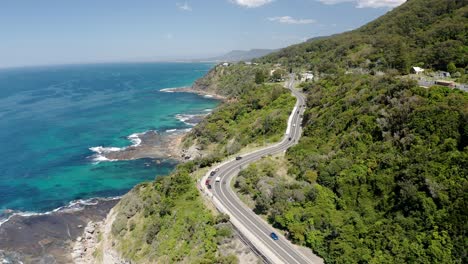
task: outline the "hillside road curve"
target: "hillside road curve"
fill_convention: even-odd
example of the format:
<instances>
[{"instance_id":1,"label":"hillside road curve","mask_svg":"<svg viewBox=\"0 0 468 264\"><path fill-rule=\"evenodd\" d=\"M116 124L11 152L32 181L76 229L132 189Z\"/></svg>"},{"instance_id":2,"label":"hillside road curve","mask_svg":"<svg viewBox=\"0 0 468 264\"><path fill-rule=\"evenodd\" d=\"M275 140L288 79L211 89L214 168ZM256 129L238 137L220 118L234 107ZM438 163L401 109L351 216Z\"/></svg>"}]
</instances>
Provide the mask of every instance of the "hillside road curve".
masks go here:
<instances>
[{"instance_id":1,"label":"hillside road curve","mask_svg":"<svg viewBox=\"0 0 468 264\"><path fill-rule=\"evenodd\" d=\"M267 155L275 154L286 151L290 147L297 143L301 135L301 126L302 116L305 110L305 99L304 95L294 88L294 76L292 73L286 86L297 100L294 108L288 120L287 130L281 142L271 146L243 155L241 160L231 159L219 165L215 168L217 171L215 176L220 178L220 182L211 181L212 189L208 189L204 183L210 175L209 171L202 179L201 184L203 191L209 195L218 210L229 215L232 223L242 234L261 254L265 259L265 261L270 263L303 264L316 264L323 263L322 259L316 256L311 253L306 256L295 246L243 203L232 189L230 183L241 169ZM279 240L274 240L269 236L273 231L279 236Z\"/></svg>"}]
</instances>

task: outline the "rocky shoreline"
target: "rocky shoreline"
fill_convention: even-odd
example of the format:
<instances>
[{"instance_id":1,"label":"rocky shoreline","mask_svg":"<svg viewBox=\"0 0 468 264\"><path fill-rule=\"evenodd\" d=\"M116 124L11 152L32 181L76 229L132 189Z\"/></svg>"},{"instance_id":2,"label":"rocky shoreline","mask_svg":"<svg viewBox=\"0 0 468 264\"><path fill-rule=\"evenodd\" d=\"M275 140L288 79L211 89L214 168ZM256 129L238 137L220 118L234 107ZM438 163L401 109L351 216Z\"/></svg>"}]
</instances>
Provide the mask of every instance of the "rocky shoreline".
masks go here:
<instances>
[{"instance_id":1,"label":"rocky shoreline","mask_svg":"<svg viewBox=\"0 0 468 264\"><path fill-rule=\"evenodd\" d=\"M218 94L216 94L202 90L191 87L180 87L178 88L168 88L160 90L162 92L176 92L193 93L198 95L203 96L207 98L211 98L219 100L223 100L223 101L227 99L226 97Z\"/></svg>"},{"instance_id":2,"label":"rocky shoreline","mask_svg":"<svg viewBox=\"0 0 468 264\"><path fill-rule=\"evenodd\" d=\"M16 215L0 226L0 263L73 263L71 252L73 247L73 242L85 232L89 223L102 221L106 218L109 211L118 203L118 199L100 200L95 204L85 205L78 209L58 211L47 214L31 216L26 216Z\"/></svg>"}]
</instances>

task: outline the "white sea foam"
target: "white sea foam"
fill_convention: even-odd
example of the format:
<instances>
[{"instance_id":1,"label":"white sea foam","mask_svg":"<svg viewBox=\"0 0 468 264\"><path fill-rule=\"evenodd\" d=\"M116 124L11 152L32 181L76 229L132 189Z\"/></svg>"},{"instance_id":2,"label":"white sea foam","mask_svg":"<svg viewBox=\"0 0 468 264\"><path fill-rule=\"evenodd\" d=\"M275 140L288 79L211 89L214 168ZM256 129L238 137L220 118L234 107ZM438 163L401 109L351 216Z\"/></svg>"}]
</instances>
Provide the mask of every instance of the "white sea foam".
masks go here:
<instances>
[{"instance_id":1,"label":"white sea foam","mask_svg":"<svg viewBox=\"0 0 468 264\"><path fill-rule=\"evenodd\" d=\"M205 112L211 112L214 110L209 108L207 109L202 110Z\"/></svg>"},{"instance_id":2,"label":"white sea foam","mask_svg":"<svg viewBox=\"0 0 468 264\"><path fill-rule=\"evenodd\" d=\"M0 226L9 221L12 217L16 216L20 216L27 217L33 216L48 215L53 213L62 212L69 212L82 210L85 206L96 205L101 201L108 201L121 199L122 196L114 196L116 197L94 198L86 199L82 199L71 201L68 205L62 206L52 210L43 213L31 212L14 212L7 217L4 218L0 218Z\"/></svg>"},{"instance_id":3,"label":"white sea foam","mask_svg":"<svg viewBox=\"0 0 468 264\"><path fill-rule=\"evenodd\" d=\"M169 90L172 88L166 88L168 89L164 89L160 90L160 92L173 93L175 92L173 90Z\"/></svg>"},{"instance_id":4,"label":"white sea foam","mask_svg":"<svg viewBox=\"0 0 468 264\"><path fill-rule=\"evenodd\" d=\"M110 159L102 155L98 154L97 154L93 156L93 160L95 163L96 164L100 162L108 161L110 162L117 161L119 160L114 159Z\"/></svg>"},{"instance_id":5,"label":"white sea foam","mask_svg":"<svg viewBox=\"0 0 468 264\"><path fill-rule=\"evenodd\" d=\"M176 129L169 129L165 131L168 133L176 132L178 130Z\"/></svg>"},{"instance_id":6,"label":"white sea foam","mask_svg":"<svg viewBox=\"0 0 468 264\"><path fill-rule=\"evenodd\" d=\"M117 152L122 150L125 148L111 147L105 147L100 146L96 147L92 147L88 149L96 153L92 157L92 159L94 162L96 164L100 162L109 161L115 161L117 160L109 159L102 154L104 154L112 152Z\"/></svg>"},{"instance_id":7,"label":"white sea foam","mask_svg":"<svg viewBox=\"0 0 468 264\"><path fill-rule=\"evenodd\" d=\"M96 154L92 156L92 160L96 163L107 161L116 161L118 160L106 158L104 154L122 151L128 148L129 147L124 147L120 148L116 147L108 147L98 146L96 147L92 147L88 149L90 150L96 153ZM131 147L137 147L141 145L142 141L140 137L142 135L151 131L152 130L141 133L134 133L127 137L132 143Z\"/></svg>"},{"instance_id":8,"label":"white sea foam","mask_svg":"<svg viewBox=\"0 0 468 264\"><path fill-rule=\"evenodd\" d=\"M100 146L96 147L92 147L88 149L99 154L106 153L115 152L123 150L125 148L111 147L104 147Z\"/></svg>"},{"instance_id":9,"label":"white sea foam","mask_svg":"<svg viewBox=\"0 0 468 264\"><path fill-rule=\"evenodd\" d=\"M187 125L191 126L195 126L197 124L195 123L187 122L189 121L198 115L182 114L178 114L174 117L180 121L186 124Z\"/></svg>"},{"instance_id":10,"label":"white sea foam","mask_svg":"<svg viewBox=\"0 0 468 264\"><path fill-rule=\"evenodd\" d=\"M159 92L173 93L177 91L175 90L190 88L186 86L185 87L181 87L169 88L160 89Z\"/></svg>"},{"instance_id":11,"label":"white sea foam","mask_svg":"<svg viewBox=\"0 0 468 264\"><path fill-rule=\"evenodd\" d=\"M148 130L147 132L141 133L135 133L127 137L133 144L131 145L134 147L135 147L139 146L142 142L142 139L141 141L140 136L148 132L149 132Z\"/></svg>"},{"instance_id":12,"label":"white sea foam","mask_svg":"<svg viewBox=\"0 0 468 264\"><path fill-rule=\"evenodd\" d=\"M204 95L205 98L213 98L215 96L211 95Z\"/></svg>"}]
</instances>

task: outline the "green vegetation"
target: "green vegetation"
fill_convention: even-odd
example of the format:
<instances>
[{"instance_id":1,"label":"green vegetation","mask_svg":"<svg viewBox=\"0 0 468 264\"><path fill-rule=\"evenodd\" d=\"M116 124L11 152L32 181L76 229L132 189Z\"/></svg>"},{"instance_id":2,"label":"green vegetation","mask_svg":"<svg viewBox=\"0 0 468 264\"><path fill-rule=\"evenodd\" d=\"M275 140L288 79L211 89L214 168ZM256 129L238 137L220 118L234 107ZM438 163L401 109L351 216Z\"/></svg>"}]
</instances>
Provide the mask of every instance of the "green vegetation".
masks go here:
<instances>
[{"instance_id":1,"label":"green vegetation","mask_svg":"<svg viewBox=\"0 0 468 264\"><path fill-rule=\"evenodd\" d=\"M219 245L234 235L226 215L213 216L212 212L207 210L197 189L195 172L212 164L250 144L260 144L280 139L286 128L286 122L294 103L294 98L280 84L264 84L265 79L260 83L255 83L255 72L261 71L267 73L265 66L256 67L239 64L228 67L218 67L197 83L206 83L210 88L222 82L224 89L230 89L223 94L230 98L191 131L185 141L186 145L196 144L210 154L204 157L178 165L174 173L165 177L159 177L153 182L138 185L121 200L115 209L117 214L112 226L112 235L116 243L115 247L125 258L138 263L172 263L176 262L197 263L238 263L236 256L221 254L218 249ZM234 89L238 80L242 80L242 90ZM246 71L250 74L248 78L241 78Z\"/></svg>"},{"instance_id":2,"label":"green vegetation","mask_svg":"<svg viewBox=\"0 0 468 264\"><path fill-rule=\"evenodd\" d=\"M256 212L265 215L274 226L284 230L292 241L311 248L329 263L468 263L467 246L468 215L466 204L468 189L468 99L467 93L442 87L423 88L398 76L409 72L410 65L452 72L460 80L466 80L468 45L468 7L466 1L424 0L411 0L376 20L354 31L295 45L256 61L270 64L277 63L302 71L311 69L321 81L301 85L308 98L308 107L303 120L304 132L299 144L289 150L284 161L265 159L241 172L235 184L239 192L251 197ZM278 172L287 167L287 175ZM379 72L384 73L384 77L373 76Z\"/></svg>"},{"instance_id":3,"label":"green vegetation","mask_svg":"<svg viewBox=\"0 0 468 264\"><path fill-rule=\"evenodd\" d=\"M466 0L410 0L377 20L351 32L314 40L287 48L258 60L260 65L235 64L228 67L217 66L195 84L193 88L226 96L226 101L191 131L184 141L186 147L196 145L209 155L180 165L173 174L138 186L117 205L117 217L111 229L118 247L124 256L137 262L237 263L237 258L219 255L218 244L232 236L224 215L215 217L204 206L195 185L195 172L247 147L279 140L286 129L286 120L295 100L280 85L265 82L279 80L287 73L283 69L311 70L320 80L300 85L307 95L308 107L303 120L304 132L299 144L289 150L285 157L268 157L241 172L235 184L239 191L252 199L255 212L265 215L274 226L283 230L292 241L311 248L329 263L467 263L468 195L468 94L444 87L422 88L398 75L407 74L411 65L452 72L458 80L467 80L467 64L468 8ZM273 68L278 62L287 68Z\"/></svg>"},{"instance_id":4,"label":"green vegetation","mask_svg":"<svg viewBox=\"0 0 468 264\"><path fill-rule=\"evenodd\" d=\"M294 105L295 100L285 88L278 84L256 84L255 80L264 79L259 77L255 77L259 71L262 76L264 69L250 66L249 75L245 79L250 81L244 81L242 91L235 90L231 90L231 99L226 102L219 107L210 115L194 128L185 141L186 145L196 144L201 148L211 153L212 156L219 158L236 153L245 146L254 143L260 144L279 141L285 130L290 112ZM215 78L228 87L235 87L236 83L229 83L228 80L235 82L240 79L239 75L247 74L242 71L249 66L239 65L234 65L229 67L229 73L226 69L220 77Z\"/></svg>"},{"instance_id":5,"label":"green vegetation","mask_svg":"<svg viewBox=\"0 0 468 264\"><path fill-rule=\"evenodd\" d=\"M297 68L311 70L317 73L335 74L348 69L358 68L369 70L373 72L395 69L402 73L408 73L411 66L418 66L446 71L450 63L465 72L467 66L468 42L468 8L466 0L411 0L372 22L356 30L326 38L322 38L301 44L289 47L260 59L261 62L280 63Z\"/></svg>"},{"instance_id":6,"label":"green vegetation","mask_svg":"<svg viewBox=\"0 0 468 264\"><path fill-rule=\"evenodd\" d=\"M268 78L268 71L271 66L265 65L258 65L256 66L240 63L238 64L234 64L227 67L225 66L219 65L213 68L207 75L202 78L197 80L193 86L193 88L232 98L236 98L245 95L246 92L252 90L255 86L255 84L263 84ZM256 77L257 72L258 73L263 76L258 76L258 80Z\"/></svg>"},{"instance_id":7,"label":"green vegetation","mask_svg":"<svg viewBox=\"0 0 468 264\"><path fill-rule=\"evenodd\" d=\"M122 199L117 208L118 213L112 227L112 234L119 242L117 247L124 257L140 263L155 262L163 262L167 263L178 262L190 259L192 263L213 263L217 249L215 238L217 232L213 217L209 211L204 207L194 182L185 168L180 168L171 176L157 178L155 182L142 184L136 187Z\"/></svg>"},{"instance_id":8,"label":"green vegetation","mask_svg":"<svg viewBox=\"0 0 468 264\"><path fill-rule=\"evenodd\" d=\"M179 262L202 263L236 263L232 256L221 256L218 251L218 245L225 238L233 236L231 226L226 224L229 218L222 214L215 217L204 205L191 173L204 166L210 161L198 160L179 165L174 173L165 177L159 177L153 182L138 185L121 200L115 209L117 214L112 226L112 236L117 243L115 247L125 258L137 263L170 263Z\"/></svg>"},{"instance_id":9,"label":"green vegetation","mask_svg":"<svg viewBox=\"0 0 468 264\"><path fill-rule=\"evenodd\" d=\"M277 163L264 161L250 167L241 173L236 184L240 191L250 195L255 201L255 211L268 215L269 220L274 226L288 231L290 238L296 243L310 247L329 263L459 263L467 262L466 237L468 218L466 210L468 187L468 95L463 92L443 87L427 89L417 87L414 83L387 77L381 78L364 75L343 75L339 77L326 78L316 84L308 83L302 86L309 95L307 103L309 107L304 118L304 132L299 144L289 150L286 157L289 161L288 177L281 178L276 175Z\"/></svg>"}]
</instances>

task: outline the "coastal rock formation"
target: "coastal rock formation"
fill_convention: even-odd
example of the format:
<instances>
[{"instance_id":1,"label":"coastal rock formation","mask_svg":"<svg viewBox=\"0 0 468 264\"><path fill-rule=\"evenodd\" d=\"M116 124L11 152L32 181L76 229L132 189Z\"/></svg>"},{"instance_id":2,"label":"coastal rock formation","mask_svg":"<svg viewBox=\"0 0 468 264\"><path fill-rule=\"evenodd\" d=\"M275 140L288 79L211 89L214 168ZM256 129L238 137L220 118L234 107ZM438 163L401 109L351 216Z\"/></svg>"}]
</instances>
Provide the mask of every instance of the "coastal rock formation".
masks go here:
<instances>
[{"instance_id":1,"label":"coastal rock formation","mask_svg":"<svg viewBox=\"0 0 468 264\"><path fill-rule=\"evenodd\" d=\"M78 264L93 263L93 256L94 250L99 240L100 228L104 222L94 222L90 221L87 225L84 230L83 236L79 236L74 244L73 249L71 255L73 262Z\"/></svg>"},{"instance_id":2,"label":"coastal rock formation","mask_svg":"<svg viewBox=\"0 0 468 264\"><path fill-rule=\"evenodd\" d=\"M74 248L72 244L76 241L84 242L93 239L93 234L97 234L97 224L87 225L88 222L98 223L103 220L112 207L117 203L117 199L110 200L98 200L91 204L87 205L79 205L54 212L30 216L14 215L6 222L0 226L0 263L70 263L72 259L71 251L76 255L81 255L85 253L85 248Z\"/></svg>"}]
</instances>

